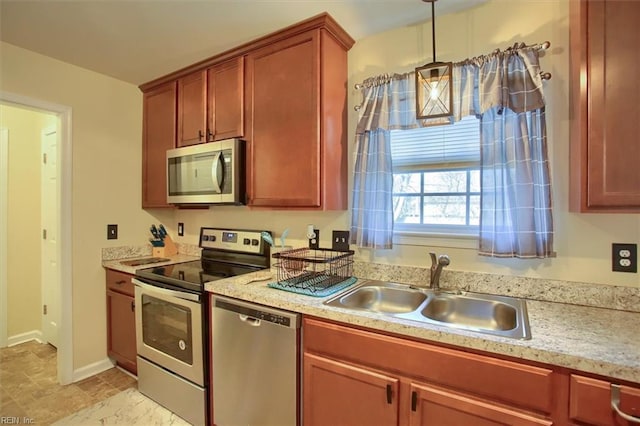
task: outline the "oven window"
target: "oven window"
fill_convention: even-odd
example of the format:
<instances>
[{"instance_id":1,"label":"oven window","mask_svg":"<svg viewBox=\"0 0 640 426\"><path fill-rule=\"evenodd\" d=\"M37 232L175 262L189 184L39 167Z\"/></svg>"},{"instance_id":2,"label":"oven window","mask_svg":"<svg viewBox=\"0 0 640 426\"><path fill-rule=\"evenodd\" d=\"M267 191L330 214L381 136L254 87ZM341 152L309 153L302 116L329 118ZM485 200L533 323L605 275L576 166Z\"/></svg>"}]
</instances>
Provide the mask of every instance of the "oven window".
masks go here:
<instances>
[{"instance_id":1,"label":"oven window","mask_svg":"<svg viewBox=\"0 0 640 426\"><path fill-rule=\"evenodd\" d=\"M142 294L142 331L144 344L190 365L193 365L192 325L191 310L183 306L172 303L148 295Z\"/></svg>"}]
</instances>

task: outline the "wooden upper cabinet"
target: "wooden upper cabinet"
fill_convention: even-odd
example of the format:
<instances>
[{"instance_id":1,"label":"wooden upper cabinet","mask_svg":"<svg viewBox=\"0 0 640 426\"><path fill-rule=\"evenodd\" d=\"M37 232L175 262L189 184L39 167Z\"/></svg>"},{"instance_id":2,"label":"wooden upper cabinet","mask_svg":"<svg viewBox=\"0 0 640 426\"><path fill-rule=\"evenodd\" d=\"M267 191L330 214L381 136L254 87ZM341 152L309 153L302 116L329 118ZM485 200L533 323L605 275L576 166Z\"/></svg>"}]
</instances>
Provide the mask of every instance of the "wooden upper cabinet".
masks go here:
<instances>
[{"instance_id":1,"label":"wooden upper cabinet","mask_svg":"<svg viewBox=\"0 0 640 426\"><path fill-rule=\"evenodd\" d=\"M273 43L249 53L246 58L245 82L246 96L246 138L248 142L248 158L247 189L250 206L260 207L293 208L320 210L338 210L347 208L347 127L346 106L347 52L353 42L345 44L324 28L316 28Z\"/></svg>"},{"instance_id":2,"label":"wooden upper cabinet","mask_svg":"<svg viewBox=\"0 0 640 426\"><path fill-rule=\"evenodd\" d=\"M178 146L186 146L218 140L244 136L244 57L239 57L201 71L197 71L178 80Z\"/></svg>"},{"instance_id":3,"label":"wooden upper cabinet","mask_svg":"<svg viewBox=\"0 0 640 426\"><path fill-rule=\"evenodd\" d=\"M207 104L208 108L207 117L207 141L219 140L244 136L244 57L241 56L210 68L207 72Z\"/></svg>"},{"instance_id":4,"label":"wooden upper cabinet","mask_svg":"<svg viewBox=\"0 0 640 426\"><path fill-rule=\"evenodd\" d=\"M178 129L177 146L179 147L192 145L205 142L206 128L206 82L207 75L206 71L199 71L178 79L178 105L177 109L178 115Z\"/></svg>"},{"instance_id":5,"label":"wooden upper cabinet","mask_svg":"<svg viewBox=\"0 0 640 426\"><path fill-rule=\"evenodd\" d=\"M176 82L172 81L157 87L143 94L143 138L142 171L142 208L173 207L167 203L166 180L166 150L175 148L176 138L176 98L177 92Z\"/></svg>"},{"instance_id":6,"label":"wooden upper cabinet","mask_svg":"<svg viewBox=\"0 0 640 426\"><path fill-rule=\"evenodd\" d=\"M571 210L582 212L640 212L640 144L637 139L640 132L640 80L631 76L640 66L640 26L640 1L598 0L570 1L571 13L570 33L571 44Z\"/></svg>"}]
</instances>

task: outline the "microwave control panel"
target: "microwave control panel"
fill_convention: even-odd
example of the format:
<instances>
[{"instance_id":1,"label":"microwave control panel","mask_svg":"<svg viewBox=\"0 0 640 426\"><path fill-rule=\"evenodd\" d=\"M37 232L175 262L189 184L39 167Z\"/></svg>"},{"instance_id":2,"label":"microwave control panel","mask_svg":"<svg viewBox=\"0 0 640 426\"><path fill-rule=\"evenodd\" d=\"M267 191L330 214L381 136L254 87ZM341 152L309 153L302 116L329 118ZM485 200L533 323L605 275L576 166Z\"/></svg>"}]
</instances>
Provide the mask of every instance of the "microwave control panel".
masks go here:
<instances>
[{"instance_id":1,"label":"microwave control panel","mask_svg":"<svg viewBox=\"0 0 640 426\"><path fill-rule=\"evenodd\" d=\"M264 243L261 236L262 231L242 230L231 230L219 228L201 228L200 237L200 247L205 248L218 249L257 254L263 254Z\"/></svg>"}]
</instances>

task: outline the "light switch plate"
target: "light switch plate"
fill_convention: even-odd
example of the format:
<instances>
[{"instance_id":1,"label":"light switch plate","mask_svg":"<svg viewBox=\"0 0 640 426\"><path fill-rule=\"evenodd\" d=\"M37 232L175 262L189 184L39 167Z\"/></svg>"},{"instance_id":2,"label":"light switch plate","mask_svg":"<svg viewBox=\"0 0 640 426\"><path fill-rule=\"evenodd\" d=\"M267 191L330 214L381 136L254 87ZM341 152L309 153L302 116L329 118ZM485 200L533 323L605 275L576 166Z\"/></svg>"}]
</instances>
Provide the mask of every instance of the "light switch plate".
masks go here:
<instances>
[{"instance_id":1,"label":"light switch plate","mask_svg":"<svg viewBox=\"0 0 640 426\"><path fill-rule=\"evenodd\" d=\"M116 224L108 224L107 227L107 239L110 240L114 240L118 238L118 225Z\"/></svg>"},{"instance_id":2,"label":"light switch plate","mask_svg":"<svg viewBox=\"0 0 640 426\"><path fill-rule=\"evenodd\" d=\"M332 250L339 251L349 251L349 231L338 231L334 230L332 233Z\"/></svg>"}]
</instances>

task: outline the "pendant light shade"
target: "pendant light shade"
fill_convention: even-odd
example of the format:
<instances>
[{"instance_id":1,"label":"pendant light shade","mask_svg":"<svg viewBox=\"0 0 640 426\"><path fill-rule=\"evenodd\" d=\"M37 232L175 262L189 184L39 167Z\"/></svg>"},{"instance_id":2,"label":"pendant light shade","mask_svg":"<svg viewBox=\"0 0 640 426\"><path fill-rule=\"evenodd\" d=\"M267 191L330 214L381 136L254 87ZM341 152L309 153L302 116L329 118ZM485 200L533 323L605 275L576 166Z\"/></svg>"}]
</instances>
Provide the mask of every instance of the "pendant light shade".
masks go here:
<instances>
[{"instance_id":1,"label":"pendant light shade","mask_svg":"<svg viewBox=\"0 0 640 426\"><path fill-rule=\"evenodd\" d=\"M417 119L426 119L444 117L448 117L453 115L453 107L452 62L436 62L436 55L435 26L435 9L434 4L436 0L422 0L422 1L431 3L432 15L432 38L433 62L424 65L415 69L416 95L416 115Z\"/></svg>"}]
</instances>

